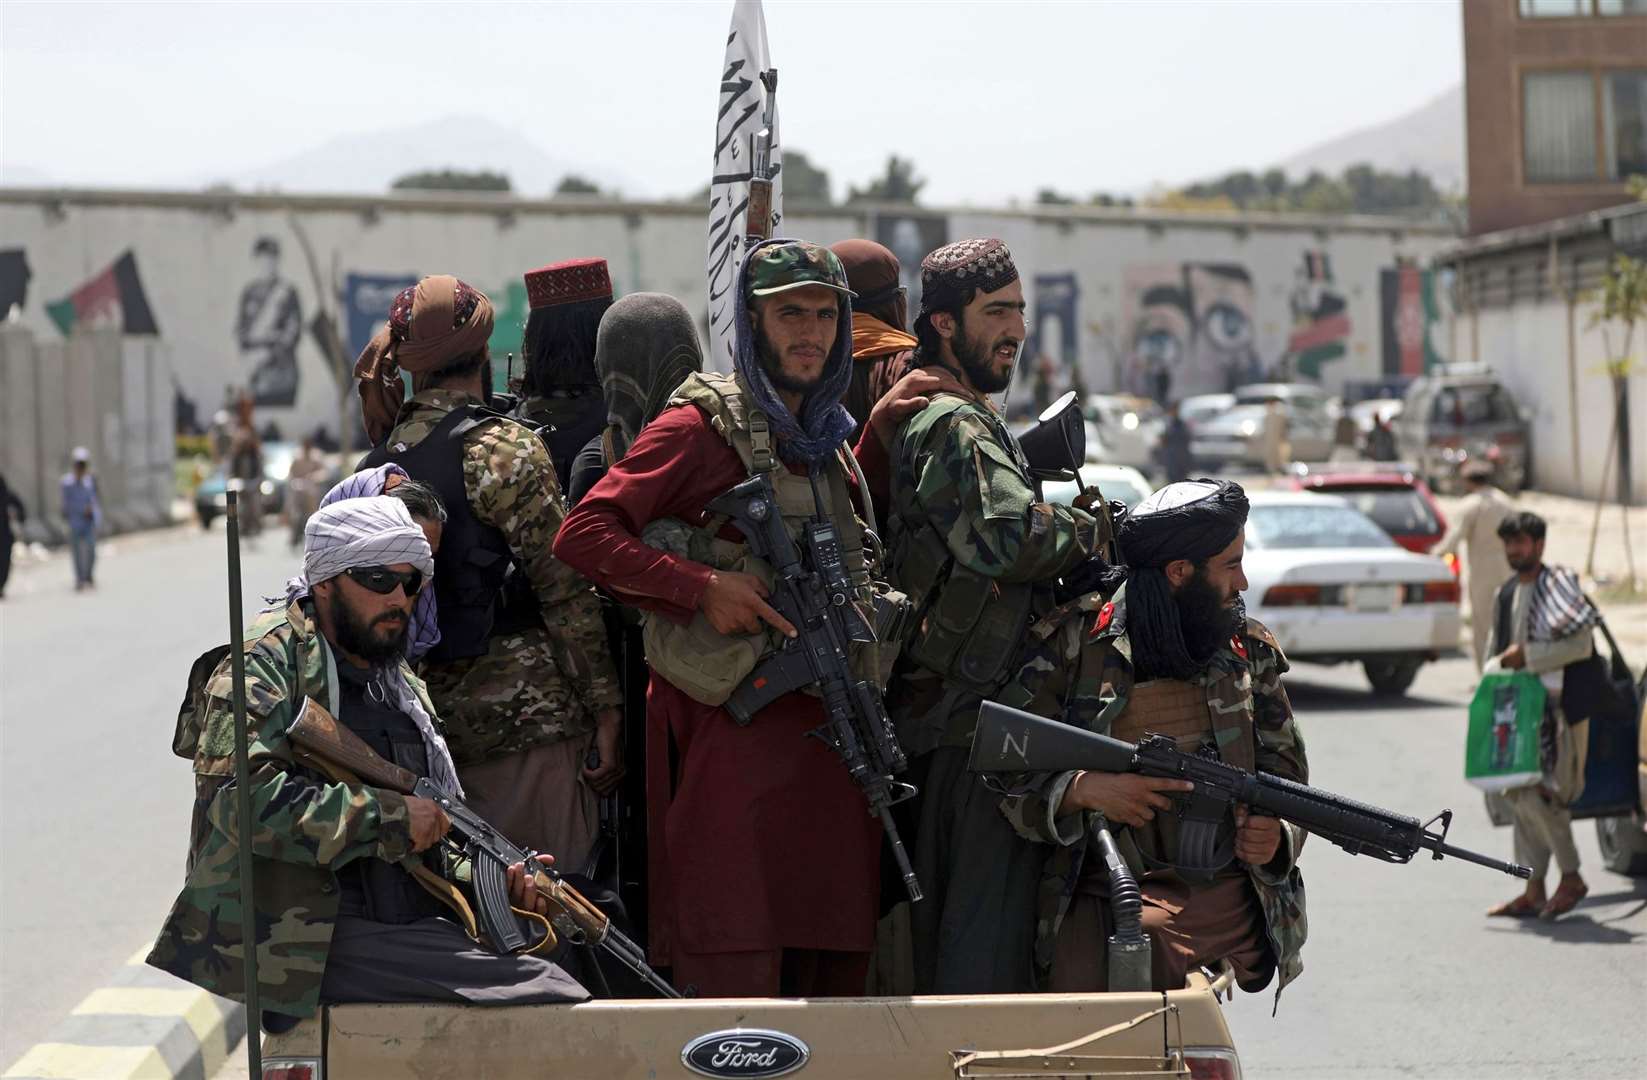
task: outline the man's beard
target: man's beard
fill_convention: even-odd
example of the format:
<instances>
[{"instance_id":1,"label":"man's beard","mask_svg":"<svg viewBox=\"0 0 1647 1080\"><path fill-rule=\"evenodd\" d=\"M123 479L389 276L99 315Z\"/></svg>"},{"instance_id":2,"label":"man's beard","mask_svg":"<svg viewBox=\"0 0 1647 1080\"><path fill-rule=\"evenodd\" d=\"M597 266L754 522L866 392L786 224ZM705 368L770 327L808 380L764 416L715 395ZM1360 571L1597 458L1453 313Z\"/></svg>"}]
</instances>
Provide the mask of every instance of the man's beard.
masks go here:
<instances>
[{"instance_id":1,"label":"man's beard","mask_svg":"<svg viewBox=\"0 0 1647 1080\"><path fill-rule=\"evenodd\" d=\"M1245 611L1238 594L1231 606L1226 606L1224 599L1206 577L1204 567L1200 567L1173 595L1186 650L1197 660L1210 659L1213 654L1228 643L1245 626Z\"/></svg>"},{"instance_id":2,"label":"man's beard","mask_svg":"<svg viewBox=\"0 0 1647 1080\"><path fill-rule=\"evenodd\" d=\"M409 619L400 612L389 612L379 615L369 624L360 619L344 600L340 591L334 591L330 603L330 614L337 647L374 665L386 664L399 659L405 654L409 633ZM397 620L401 623L397 632L379 629L380 624L388 626Z\"/></svg>"},{"instance_id":3,"label":"man's beard","mask_svg":"<svg viewBox=\"0 0 1647 1080\"><path fill-rule=\"evenodd\" d=\"M1013 369L1010 365L1003 373L995 367L994 356L996 349L1006 346L1017 347L1018 343L1009 336L1003 336L986 345L967 334L963 317L957 317L957 333L951 344L954 355L974 388L985 394L1000 392L1008 388L1012 379Z\"/></svg>"},{"instance_id":4,"label":"man's beard","mask_svg":"<svg viewBox=\"0 0 1647 1080\"><path fill-rule=\"evenodd\" d=\"M764 332L757 331L757 352L762 369L776 389L792 393L805 394L817 387L823 380L827 363L816 378L808 380L790 375L783 370L781 359L771 345Z\"/></svg>"}]
</instances>

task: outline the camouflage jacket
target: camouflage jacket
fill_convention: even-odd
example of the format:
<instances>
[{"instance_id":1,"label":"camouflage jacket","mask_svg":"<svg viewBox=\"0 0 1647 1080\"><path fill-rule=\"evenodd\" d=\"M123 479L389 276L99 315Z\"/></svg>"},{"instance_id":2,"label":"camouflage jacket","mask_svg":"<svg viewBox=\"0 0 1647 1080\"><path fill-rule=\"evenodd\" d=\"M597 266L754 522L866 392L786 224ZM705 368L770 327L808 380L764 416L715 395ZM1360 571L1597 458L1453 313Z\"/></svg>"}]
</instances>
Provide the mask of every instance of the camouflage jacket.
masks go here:
<instances>
[{"instance_id":1,"label":"camouflage jacket","mask_svg":"<svg viewBox=\"0 0 1647 1080\"><path fill-rule=\"evenodd\" d=\"M1029 658L1013 684L1020 688L1008 704L1105 734L1126 707L1134 685L1130 643L1126 631L1126 590L1124 585L1107 604L1096 593L1059 609L1033 626ZM1245 633L1216 655L1195 682L1204 687L1220 752L1227 758L1252 760L1258 770L1307 784L1307 756L1281 677L1289 665L1268 628L1250 618ZM1036 777L1002 800L1001 810L1021 837L1057 846L1044 871L1036 946L1037 967L1044 973L1050 968L1055 940L1080 878L1094 814L1087 812L1060 817L1055 813L1075 773ZM1262 908L1279 978L1277 993L1302 972L1301 948L1307 933L1304 886L1296 862L1305 831L1284 822L1282 848L1269 865L1247 869ZM1115 831L1118 844L1137 874L1145 871L1123 827ZM1253 746L1236 746L1251 730Z\"/></svg>"},{"instance_id":2,"label":"camouflage jacket","mask_svg":"<svg viewBox=\"0 0 1647 1080\"><path fill-rule=\"evenodd\" d=\"M261 1004L264 1009L302 1018L315 1013L339 901L336 869L362 857L399 861L412 856L406 801L399 793L358 784L333 783L296 764L285 732L305 696L330 705L333 688L323 641L302 603L264 612L245 632L247 731L256 830L252 834ZM180 710L173 751L193 761L195 796L185 882L147 962L222 996L244 1001L234 755L234 726L227 647L202 655L190 675L190 691ZM423 685L406 669L409 684L431 716L435 715ZM454 874L457 867L433 867Z\"/></svg>"},{"instance_id":3,"label":"camouflage jacket","mask_svg":"<svg viewBox=\"0 0 1647 1080\"><path fill-rule=\"evenodd\" d=\"M1019 450L988 400L940 394L900 427L893 449L889 543L890 577L916 607L918 627L889 696L900 739L911 757L944 746L968 746L981 695L976 686L964 690L949 673L922 663L921 639L940 618L936 609L962 581L978 589L980 605L960 621L974 620L967 649L977 648L1011 657L1004 670L1023 660L1020 616L1040 616L1053 606L1053 582L1093 554L1107 539L1099 520L1081 510L1040 501ZM1018 604L990 643L976 638L993 614Z\"/></svg>"},{"instance_id":4,"label":"camouflage jacket","mask_svg":"<svg viewBox=\"0 0 1647 1080\"><path fill-rule=\"evenodd\" d=\"M484 656L423 666L422 673L448 727L447 739L456 764L463 766L584 734L592 728L594 714L619 707L621 696L595 589L577 573L553 557L552 544L566 510L545 444L530 429L505 418L477 426L465 438L464 483L474 517L502 532L538 603L544 625L494 636ZM455 406L478 399L454 391L439 389L418 392L403 406L387 442L414 446L428 436Z\"/></svg>"}]
</instances>

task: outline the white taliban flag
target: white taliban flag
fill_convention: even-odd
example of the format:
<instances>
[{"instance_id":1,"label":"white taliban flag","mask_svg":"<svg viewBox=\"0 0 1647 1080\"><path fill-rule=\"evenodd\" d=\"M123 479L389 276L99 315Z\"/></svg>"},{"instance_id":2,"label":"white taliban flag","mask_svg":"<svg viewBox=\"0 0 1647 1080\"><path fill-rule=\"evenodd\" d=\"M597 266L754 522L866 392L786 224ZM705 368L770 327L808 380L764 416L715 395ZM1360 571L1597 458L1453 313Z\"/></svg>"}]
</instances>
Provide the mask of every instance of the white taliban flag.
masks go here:
<instances>
[{"instance_id":1,"label":"white taliban flag","mask_svg":"<svg viewBox=\"0 0 1647 1080\"><path fill-rule=\"evenodd\" d=\"M761 129L767 98L759 75L771 67L764 17L760 0L735 0L721 77L710 196L707 269L710 350L706 367L726 373L733 369L733 322L735 289L744 257L745 226L752 166L750 137ZM771 119L772 235L779 235L777 227L782 218L782 185L776 104Z\"/></svg>"}]
</instances>

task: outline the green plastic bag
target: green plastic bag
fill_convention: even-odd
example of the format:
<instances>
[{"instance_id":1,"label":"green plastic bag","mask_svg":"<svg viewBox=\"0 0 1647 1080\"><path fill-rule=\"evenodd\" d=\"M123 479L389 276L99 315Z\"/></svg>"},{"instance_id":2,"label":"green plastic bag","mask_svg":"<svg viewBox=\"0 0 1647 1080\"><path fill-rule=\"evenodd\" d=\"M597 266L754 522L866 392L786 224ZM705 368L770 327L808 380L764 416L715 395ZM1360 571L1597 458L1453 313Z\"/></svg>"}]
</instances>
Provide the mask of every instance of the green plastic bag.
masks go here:
<instances>
[{"instance_id":1,"label":"green plastic bag","mask_svg":"<svg viewBox=\"0 0 1647 1080\"><path fill-rule=\"evenodd\" d=\"M1484 674L1470 704L1465 763L1465 779L1487 792L1499 792L1539 782L1541 775L1539 739L1547 692L1539 677L1523 671Z\"/></svg>"}]
</instances>

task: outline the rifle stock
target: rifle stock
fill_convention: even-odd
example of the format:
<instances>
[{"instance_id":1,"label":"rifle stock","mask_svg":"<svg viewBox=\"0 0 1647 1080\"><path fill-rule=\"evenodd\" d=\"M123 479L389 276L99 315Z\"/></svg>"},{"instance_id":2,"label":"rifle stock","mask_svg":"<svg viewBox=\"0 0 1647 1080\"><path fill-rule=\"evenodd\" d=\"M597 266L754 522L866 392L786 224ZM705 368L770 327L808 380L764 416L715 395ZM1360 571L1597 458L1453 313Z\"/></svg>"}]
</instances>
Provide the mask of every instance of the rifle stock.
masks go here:
<instances>
[{"instance_id":1,"label":"rifle stock","mask_svg":"<svg viewBox=\"0 0 1647 1080\"><path fill-rule=\"evenodd\" d=\"M415 774L384 759L315 700L307 698L287 731L288 737L301 752L298 756L308 764L332 764L345 769L364 783L408 795L413 794L419 779Z\"/></svg>"}]
</instances>

